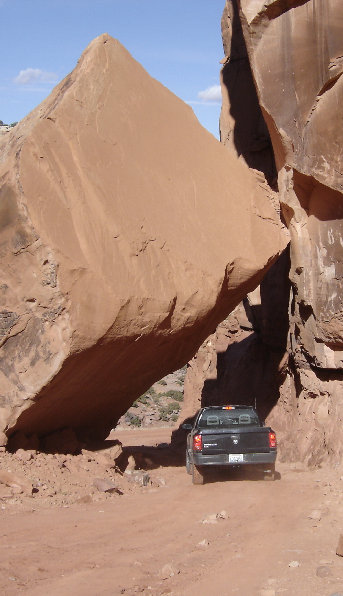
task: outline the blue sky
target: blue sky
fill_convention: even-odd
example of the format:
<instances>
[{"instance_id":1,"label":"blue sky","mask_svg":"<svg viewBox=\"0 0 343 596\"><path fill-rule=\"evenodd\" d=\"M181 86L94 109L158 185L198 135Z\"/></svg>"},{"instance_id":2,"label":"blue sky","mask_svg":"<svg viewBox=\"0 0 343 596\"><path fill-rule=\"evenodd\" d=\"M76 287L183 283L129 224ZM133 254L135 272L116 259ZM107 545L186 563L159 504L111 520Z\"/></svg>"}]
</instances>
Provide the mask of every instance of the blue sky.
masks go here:
<instances>
[{"instance_id":1,"label":"blue sky","mask_svg":"<svg viewBox=\"0 0 343 596\"><path fill-rule=\"evenodd\" d=\"M189 102L201 123L217 137L220 108L219 72L223 52L221 40L220 21L225 0L0 0L1 35L0 40L1 63L0 76L0 119L7 124L20 120L43 100L57 83L74 68L79 57L91 40L102 33L106 32L118 39L145 68L148 72L185 101Z\"/></svg>"}]
</instances>

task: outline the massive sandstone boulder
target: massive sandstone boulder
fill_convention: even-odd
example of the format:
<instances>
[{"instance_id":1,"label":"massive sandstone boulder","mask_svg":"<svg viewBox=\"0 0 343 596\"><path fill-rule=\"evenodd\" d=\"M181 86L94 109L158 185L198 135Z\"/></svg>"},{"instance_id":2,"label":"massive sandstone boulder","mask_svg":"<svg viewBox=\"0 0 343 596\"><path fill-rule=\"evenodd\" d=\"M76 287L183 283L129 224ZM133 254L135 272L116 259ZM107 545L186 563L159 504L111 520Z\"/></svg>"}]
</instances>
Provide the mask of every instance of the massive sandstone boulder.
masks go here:
<instances>
[{"instance_id":1,"label":"massive sandstone boulder","mask_svg":"<svg viewBox=\"0 0 343 596\"><path fill-rule=\"evenodd\" d=\"M17 431L42 435L67 427L102 438L140 394L159 378L190 360L200 344L255 285L287 244L274 209L250 172L198 123L191 109L146 73L118 42L104 34L89 45L74 71L54 89L53 94L0 141L1 308L0 313L1 352L0 361L0 426L3 441Z\"/></svg>"},{"instance_id":2,"label":"massive sandstone boulder","mask_svg":"<svg viewBox=\"0 0 343 596\"><path fill-rule=\"evenodd\" d=\"M237 343L237 337L246 326L233 317L223 328L218 349L214 338L210 368L218 368L218 376L212 386L219 400L232 395L243 370L248 371L240 391L253 401L257 397L263 415L270 413L269 420L278 431L285 456L306 459L311 465L328 456L339 460L342 454L343 436L343 291L343 167L343 127L342 116L343 94L343 3L339 0L227 0L222 22L225 57L222 74L223 104L221 119L221 139L230 151L237 154L252 168L261 170L279 198L283 215L291 235L289 273L287 269L287 254L275 265L262 285L260 300L251 307L245 302L247 313L256 312L249 334ZM282 321L288 320L287 328L275 326L275 312ZM194 360L190 369L199 387L199 374ZM219 365L217 351L223 352ZM205 387L207 374L202 374ZM251 367L252 354L256 365ZM261 379L260 370L267 371Z\"/></svg>"}]
</instances>

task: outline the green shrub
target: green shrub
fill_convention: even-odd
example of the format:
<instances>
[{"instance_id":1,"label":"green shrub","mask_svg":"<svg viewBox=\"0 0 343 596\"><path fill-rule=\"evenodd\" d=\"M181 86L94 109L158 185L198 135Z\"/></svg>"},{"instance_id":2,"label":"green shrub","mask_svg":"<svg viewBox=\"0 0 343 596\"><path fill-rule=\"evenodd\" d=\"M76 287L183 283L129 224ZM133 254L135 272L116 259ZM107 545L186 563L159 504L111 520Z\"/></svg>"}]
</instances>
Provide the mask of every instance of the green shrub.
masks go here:
<instances>
[{"instance_id":1,"label":"green shrub","mask_svg":"<svg viewBox=\"0 0 343 596\"><path fill-rule=\"evenodd\" d=\"M177 414L180 410L181 406L180 403L174 401L169 403L165 406L161 407L159 411L160 419L163 421L169 421L172 415L173 415Z\"/></svg>"},{"instance_id":2,"label":"green shrub","mask_svg":"<svg viewBox=\"0 0 343 596\"><path fill-rule=\"evenodd\" d=\"M127 412L125 416L126 422L131 425L136 427L140 427L142 423L140 418L139 417L128 412Z\"/></svg>"},{"instance_id":3,"label":"green shrub","mask_svg":"<svg viewBox=\"0 0 343 596\"><path fill-rule=\"evenodd\" d=\"M165 393L166 398L167 397L169 397L177 401L183 401L184 397L183 392L178 390L170 390Z\"/></svg>"},{"instance_id":4,"label":"green shrub","mask_svg":"<svg viewBox=\"0 0 343 596\"><path fill-rule=\"evenodd\" d=\"M148 404L150 395L144 394L143 395L139 397L136 401L139 403L146 405Z\"/></svg>"},{"instance_id":5,"label":"green shrub","mask_svg":"<svg viewBox=\"0 0 343 596\"><path fill-rule=\"evenodd\" d=\"M159 384L164 386L167 385L167 381L165 379L161 379L159 382Z\"/></svg>"},{"instance_id":6,"label":"green shrub","mask_svg":"<svg viewBox=\"0 0 343 596\"><path fill-rule=\"evenodd\" d=\"M166 412L164 408L162 408L159 413L160 417L160 420L163 421L167 422L169 421L170 415Z\"/></svg>"}]
</instances>

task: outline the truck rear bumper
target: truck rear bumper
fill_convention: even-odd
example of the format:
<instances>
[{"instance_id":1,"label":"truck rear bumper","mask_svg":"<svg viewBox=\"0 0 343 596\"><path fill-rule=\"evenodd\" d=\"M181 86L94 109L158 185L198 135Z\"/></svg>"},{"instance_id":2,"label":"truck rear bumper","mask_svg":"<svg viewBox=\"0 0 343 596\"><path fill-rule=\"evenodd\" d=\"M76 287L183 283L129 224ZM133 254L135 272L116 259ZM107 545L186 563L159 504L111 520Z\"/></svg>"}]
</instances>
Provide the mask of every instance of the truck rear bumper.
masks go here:
<instances>
[{"instance_id":1,"label":"truck rear bumper","mask_svg":"<svg viewBox=\"0 0 343 596\"><path fill-rule=\"evenodd\" d=\"M216 454L206 455L199 453L193 453L193 461L196 466L205 466L209 465L216 466L234 466L266 464L274 464L276 460L277 453L274 451L267 453L255 453L243 454L243 461L237 462L230 461L229 454Z\"/></svg>"}]
</instances>

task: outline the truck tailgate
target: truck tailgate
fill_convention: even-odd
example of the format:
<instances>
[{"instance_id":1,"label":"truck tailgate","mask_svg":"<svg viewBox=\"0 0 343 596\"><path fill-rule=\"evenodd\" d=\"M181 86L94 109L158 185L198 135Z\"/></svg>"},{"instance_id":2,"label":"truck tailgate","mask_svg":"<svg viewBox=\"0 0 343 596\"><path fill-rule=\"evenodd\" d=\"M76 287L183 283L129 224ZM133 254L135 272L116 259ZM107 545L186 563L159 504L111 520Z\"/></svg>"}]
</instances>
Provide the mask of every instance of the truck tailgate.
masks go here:
<instances>
[{"instance_id":1,"label":"truck tailgate","mask_svg":"<svg viewBox=\"0 0 343 596\"><path fill-rule=\"evenodd\" d=\"M270 451L269 442L269 432L267 428L255 428L253 429L235 429L231 430L227 429L220 431L203 430L201 434L203 445L202 452L204 455L228 453L236 454L245 453L265 453Z\"/></svg>"}]
</instances>

